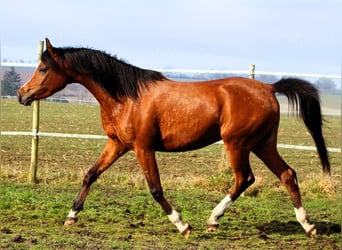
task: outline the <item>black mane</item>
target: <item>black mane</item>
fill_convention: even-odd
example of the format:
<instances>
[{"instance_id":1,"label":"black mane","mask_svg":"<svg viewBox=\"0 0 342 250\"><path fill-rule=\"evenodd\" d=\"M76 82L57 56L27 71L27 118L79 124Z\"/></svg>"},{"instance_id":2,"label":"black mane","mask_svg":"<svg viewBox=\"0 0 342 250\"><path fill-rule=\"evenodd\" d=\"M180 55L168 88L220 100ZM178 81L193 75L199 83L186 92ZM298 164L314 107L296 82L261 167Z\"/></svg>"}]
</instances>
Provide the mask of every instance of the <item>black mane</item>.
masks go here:
<instances>
[{"instance_id":1,"label":"black mane","mask_svg":"<svg viewBox=\"0 0 342 250\"><path fill-rule=\"evenodd\" d=\"M71 64L72 70L77 73L83 74L95 81L114 98L116 99L124 97L129 97L135 99L139 97L140 87L155 83L157 81L167 79L160 72L142 69L124 62L110 55L100 51L86 48L54 48L54 51L61 60L63 64L66 61ZM52 67L56 70L60 70L47 50L43 54L41 59L48 67Z\"/></svg>"}]
</instances>

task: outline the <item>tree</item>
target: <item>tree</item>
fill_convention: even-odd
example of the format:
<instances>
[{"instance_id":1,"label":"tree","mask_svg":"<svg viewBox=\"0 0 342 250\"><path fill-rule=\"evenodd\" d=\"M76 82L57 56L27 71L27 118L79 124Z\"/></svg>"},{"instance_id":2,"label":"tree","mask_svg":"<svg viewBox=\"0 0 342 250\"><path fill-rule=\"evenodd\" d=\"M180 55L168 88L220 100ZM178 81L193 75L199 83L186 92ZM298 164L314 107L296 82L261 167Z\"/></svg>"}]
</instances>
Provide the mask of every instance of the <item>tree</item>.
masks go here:
<instances>
[{"instance_id":1,"label":"tree","mask_svg":"<svg viewBox=\"0 0 342 250\"><path fill-rule=\"evenodd\" d=\"M18 88L20 87L22 83L21 82L22 80L20 74L15 71L14 67L11 67L10 70L6 71L5 71L3 79L1 82L1 95L6 96L16 96Z\"/></svg>"},{"instance_id":2,"label":"tree","mask_svg":"<svg viewBox=\"0 0 342 250\"><path fill-rule=\"evenodd\" d=\"M335 86L334 81L328 78L319 78L316 82L316 86L321 90L326 91L331 90L335 90L336 88L336 84Z\"/></svg>"}]
</instances>

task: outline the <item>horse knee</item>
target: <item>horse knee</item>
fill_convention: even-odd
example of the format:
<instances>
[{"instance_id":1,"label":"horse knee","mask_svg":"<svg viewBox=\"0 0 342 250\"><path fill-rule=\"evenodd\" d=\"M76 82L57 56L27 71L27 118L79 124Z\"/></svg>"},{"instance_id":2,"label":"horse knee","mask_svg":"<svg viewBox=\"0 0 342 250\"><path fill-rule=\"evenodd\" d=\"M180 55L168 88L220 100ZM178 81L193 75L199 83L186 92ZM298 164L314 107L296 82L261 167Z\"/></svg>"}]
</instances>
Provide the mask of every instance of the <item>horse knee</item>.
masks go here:
<instances>
[{"instance_id":1,"label":"horse knee","mask_svg":"<svg viewBox=\"0 0 342 250\"><path fill-rule=\"evenodd\" d=\"M160 202L161 201L163 197L163 193L162 189L151 188L150 191L150 192L155 200L158 202Z\"/></svg>"}]
</instances>

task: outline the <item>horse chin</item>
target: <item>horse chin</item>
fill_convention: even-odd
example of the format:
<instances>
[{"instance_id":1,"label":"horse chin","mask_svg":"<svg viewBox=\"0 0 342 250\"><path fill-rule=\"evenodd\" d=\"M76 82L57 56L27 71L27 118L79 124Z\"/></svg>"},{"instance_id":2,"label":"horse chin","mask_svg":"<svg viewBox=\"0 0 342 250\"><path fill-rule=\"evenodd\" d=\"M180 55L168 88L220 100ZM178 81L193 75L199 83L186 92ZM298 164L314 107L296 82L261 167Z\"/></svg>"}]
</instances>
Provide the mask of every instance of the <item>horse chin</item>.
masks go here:
<instances>
[{"instance_id":1,"label":"horse chin","mask_svg":"<svg viewBox=\"0 0 342 250\"><path fill-rule=\"evenodd\" d=\"M28 100L22 104L25 106L31 106L31 105L33 101L29 100Z\"/></svg>"}]
</instances>

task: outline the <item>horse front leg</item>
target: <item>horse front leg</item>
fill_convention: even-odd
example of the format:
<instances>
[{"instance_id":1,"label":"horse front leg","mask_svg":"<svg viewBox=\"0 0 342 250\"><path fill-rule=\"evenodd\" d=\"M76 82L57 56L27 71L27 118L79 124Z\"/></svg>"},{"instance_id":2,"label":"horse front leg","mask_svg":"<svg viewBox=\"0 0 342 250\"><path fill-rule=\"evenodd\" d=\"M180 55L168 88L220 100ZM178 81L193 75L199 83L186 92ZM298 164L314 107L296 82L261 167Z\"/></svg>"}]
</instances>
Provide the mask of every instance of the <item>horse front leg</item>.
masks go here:
<instances>
[{"instance_id":1,"label":"horse front leg","mask_svg":"<svg viewBox=\"0 0 342 250\"><path fill-rule=\"evenodd\" d=\"M83 208L84 203L90 189L90 187L102 173L112 165L117 159L128 151L124 146L113 140L110 138L100 156L96 162L88 171L84 178L82 187L76 199L74 200L72 208L69 213L65 221L64 225L68 226L73 224L77 222L77 215Z\"/></svg>"},{"instance_id":2,"label":"horse front leg","mask_svg":"<svg viewBox=\"0 0 342 250\"><path fill-rule=\"evenodd\" d=\"M160 180L159 172L155 158L155 153L152 149L151 151L142 150L137 150L135 151L137 159L141 167L145 176L151 193L153 197L161 206L167 215L170 220L177 228L182 235L186 238L188 238L190 234L192 227L187 223L183 222L181 214L175 210L165 198L163 192Z\"/></svg>"}]
</instances>

